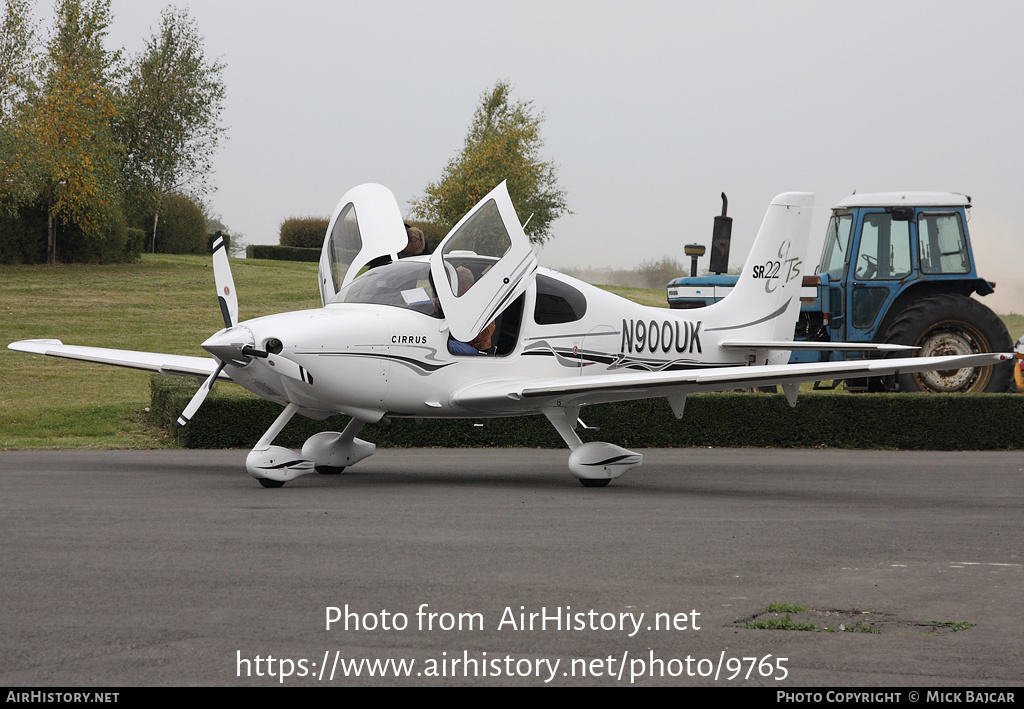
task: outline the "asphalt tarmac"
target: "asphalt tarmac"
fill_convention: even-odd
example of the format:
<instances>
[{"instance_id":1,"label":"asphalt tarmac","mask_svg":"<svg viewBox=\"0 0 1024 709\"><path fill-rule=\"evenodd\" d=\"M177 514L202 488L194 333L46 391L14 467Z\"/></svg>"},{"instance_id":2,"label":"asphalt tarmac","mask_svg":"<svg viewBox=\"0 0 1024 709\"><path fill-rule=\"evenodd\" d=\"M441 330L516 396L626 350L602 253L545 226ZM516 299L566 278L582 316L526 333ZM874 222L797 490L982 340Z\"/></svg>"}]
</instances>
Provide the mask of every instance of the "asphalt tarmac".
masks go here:
<instances>
[{"instance_id":1,"label":"asphalt tarmac","mask_svg":"<svg viewBox=\"0 0 1024 709\"><path fill-rule=\"evenodd\" d=\"M644 465L603 489L582 488L566 470L566 450L383 450L340 476L309 475L278 489L263 489L244 472L245 451L0 452L0 686L280 685L290 686L407 685L652 685L808 687L1021 687L1024 681L1024 461L1021 453L926 453L817 450L704 449L644 450ZM785 623L786 612L766 613L769 604L790 604L790 624L813 623L816 631L745 628L755 618Z\"/></svg>"}]
</instances>

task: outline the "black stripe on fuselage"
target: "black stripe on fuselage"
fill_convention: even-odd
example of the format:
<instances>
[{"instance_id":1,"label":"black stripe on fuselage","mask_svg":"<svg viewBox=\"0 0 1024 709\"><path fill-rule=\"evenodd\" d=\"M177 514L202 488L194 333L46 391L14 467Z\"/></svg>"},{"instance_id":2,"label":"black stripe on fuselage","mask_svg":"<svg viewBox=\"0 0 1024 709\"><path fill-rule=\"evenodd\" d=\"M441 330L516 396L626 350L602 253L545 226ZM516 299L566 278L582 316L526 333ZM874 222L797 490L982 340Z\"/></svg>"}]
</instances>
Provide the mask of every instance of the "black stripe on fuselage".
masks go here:
<instances>
[{"instance_id":1,"label":"black stripe on fuselage","mask_svg":"<svg viewBox=\"0 0 1024 709\"><path fill-rule=\"evenodd\" d=\"M638 454L624 454L607 459L599 462L589 463L582 463L586 466L600 466L612 464L627 459L636 459Z\"/></svg>"},{"instance_id":2,"label":"black stripe on fuselage","mask_svg":"<svg viewBox=\"0 0 1024 709\"><path fill-rule=\"evenodd\" d=\"M353 357L374 358L397 362L409 366L415 367L427 372L434 372L456 363L454 362L440 362L436 364L430 364L422 360L418 360L413 358L396 356L396 355L372 353L346 352L318 352L296 352L296 354L314 354L318 356L337 357Z\"/></svg>"}]
</instances>

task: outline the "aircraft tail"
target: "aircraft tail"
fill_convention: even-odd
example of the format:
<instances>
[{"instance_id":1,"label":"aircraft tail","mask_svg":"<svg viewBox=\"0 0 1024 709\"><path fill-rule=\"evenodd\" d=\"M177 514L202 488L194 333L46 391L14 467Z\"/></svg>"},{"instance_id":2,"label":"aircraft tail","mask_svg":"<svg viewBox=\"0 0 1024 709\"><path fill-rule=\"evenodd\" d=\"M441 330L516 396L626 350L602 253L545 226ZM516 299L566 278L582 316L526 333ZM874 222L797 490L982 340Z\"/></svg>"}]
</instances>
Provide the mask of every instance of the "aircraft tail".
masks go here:
<instances>
[{"instance_id":1,"label":"aircraft tail","mask_svg":"<svg viewBox=\"0 0 1024 709\"><path fill-rule=\"evenodd\" d=\"M779 194L770 204L737 283L732 292L722 300L707 307L703 312L707 332L718 331L724 339L754 341L792 341L800 307L800 294L803 276L812 274L815 266L808 258L814 193L794 193Z\"/></svg>"}]
</instances>

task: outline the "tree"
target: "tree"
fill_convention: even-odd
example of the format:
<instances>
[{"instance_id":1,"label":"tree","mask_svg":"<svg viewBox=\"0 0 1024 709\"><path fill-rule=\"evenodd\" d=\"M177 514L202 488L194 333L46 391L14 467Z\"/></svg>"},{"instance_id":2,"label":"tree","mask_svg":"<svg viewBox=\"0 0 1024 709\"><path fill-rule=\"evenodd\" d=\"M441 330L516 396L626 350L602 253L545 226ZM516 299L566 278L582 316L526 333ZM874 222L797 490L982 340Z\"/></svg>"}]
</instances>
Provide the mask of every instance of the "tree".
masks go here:
<instances>
[{"instance_id":1,"label":"tree","mask_svg":"<svg viewBox=\"0 0 1024 709\"><path fill-rule=\"evenodd\" d=\"M221 215L217 214L209 215L208 213L206 230L211 239L219 232L226 240L228 247L229 256L236 257L244 257L246 252L245 235L240 232L235 232L223 223Z\"/></svg>"},{"instance_id":2,"label":"tree","mask_svg":"<svg viewBox=\"0 0 1024 709\"><path fill-rule=\"evenodd\" d=\"M152 242L154 251L161 207L167 195L184 191L202 194L208 190L213 156L226 129L220 123L225 91L222 75L224 63L206 61L202 37L186 10L169 7L162 12L158 30L147 42L145 50L132 61L124 91L124 106L118 125L118 134L125 151L122 168L129 198L141 212L152 215Z\"/></svg>"},{"instance_id":3,"label":"tree","mask_svg":"<svg viewBox=\"0 0 1024 709\"><path fill-rule=\"evenodd\" d=\"M10 120L27 97L35 88L36 70L36 46L35 28L31 19L31 0L7 0L4 11L0 41L0 89L0 123Z\"/></svg>"},{"instance_id":4,"label":"tree","mask_svg":"<svg viewBox=\"0 0 1024 709\"><path fill-rule=\"evenodd\" d=\"M557 183L557 167L553 161L542 161L539 148L544 144L539 131L545 116L535 114L532 101L511 102L511 86L507 80L499 80L492 89L481 95L481 102L475 113L461 153L447 164L440 181L426 185L423 196L412 201L412 216L450 228L493 188L505 180L521 221L529 220L525 230L533 243L541 244L550 238L550 224L564 213L571 213L566 206L565 191Z\"/></svg>"},{"instance_id":5,"label":"tree","mask_svg":"<svg viewBox=\"0 0 1024 709\"><path fill-rule=\"evenodd\" d=\"M18 156L27 166L24 172L34 177L35 191L43 200L47 213L47 261L55 264L58 222L76 224L87 239L102 240L112 233L125 239L117 170L119 149L111 131L111 124L117 113L117 103L112 87L111 76L119 56L104 49L103 40L111 20L110 0L59 0L57 7L57 25L42 62L42 85L40 91L29 97L23 116L26 144L31 146L31 154Z\"/></svg>"},{"instance_id":6,"label":"tree","mask_svg":"<svg viewBox=\"0 0 1024 709\"><path fill-rule=\"evenodd\" d=\"M31 152L25 124L25 110L29 99L36 93L39 67L36 28L31 20L31 0L8 0L5 7L0 33L0 205L7 211L13 213L17 207L33 198L32 184L34 177L28 172L33 164L28 158Z\"/></svg>"}]
</instances>

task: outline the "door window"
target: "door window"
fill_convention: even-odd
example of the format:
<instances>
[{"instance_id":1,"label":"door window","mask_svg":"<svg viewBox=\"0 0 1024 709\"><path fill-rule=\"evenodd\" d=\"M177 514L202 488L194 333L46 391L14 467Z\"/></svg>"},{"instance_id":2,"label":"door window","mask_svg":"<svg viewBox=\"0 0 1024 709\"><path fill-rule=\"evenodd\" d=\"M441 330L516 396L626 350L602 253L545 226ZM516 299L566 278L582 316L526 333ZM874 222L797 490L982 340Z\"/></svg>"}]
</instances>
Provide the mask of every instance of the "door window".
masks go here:
<instances>
[{"instance_id":1,"label":"door window","mask_svg":"<svg viewBox=\"0 0 1024 709\"><path fill-rule=\"evenodd\" d=\"M449 285L455 297L461 297L472 287L483 273L473 274L461 261L467 256L481 256L492 257L496 260L507 253L512 243L500 215L496 202L492 199L482 205L455 231L446 239L442 251L445 264L449 273Z\"/></svg>"},{"instance_id":2,"label":"door window","mask_svg":"<svg viewBox=\"0 0 1024 709\"><path fill-rule=\"evenodd\" d=\"M889 213L879 212L865 215L862 229L860 245L855 268L855 279L863 280L899 279L908 275L912 272L911 260L910 221L894 221Z\"/></svg>"},{"instance_id":3,"label":"door window","mask_svg":"<svg viewBox=\"0 0 1024 709\"><path fill-rule=\"evenodd\" d=\"M337 220L331 233L329 252L331 268L335 292L340 290L346 273L363 246L354 204L349 203Z\"/></svg>"}]
</instances>

